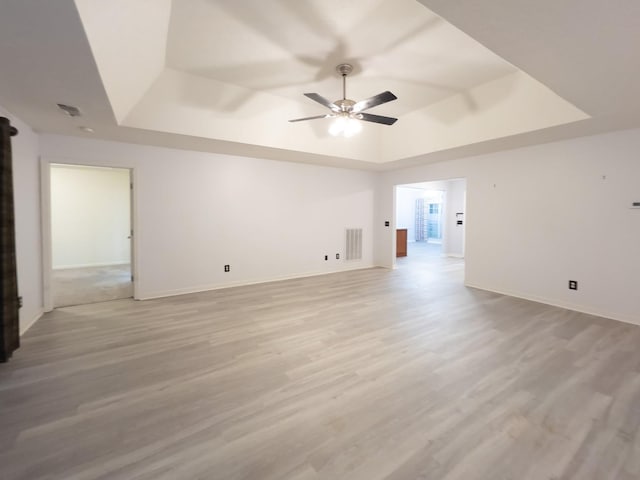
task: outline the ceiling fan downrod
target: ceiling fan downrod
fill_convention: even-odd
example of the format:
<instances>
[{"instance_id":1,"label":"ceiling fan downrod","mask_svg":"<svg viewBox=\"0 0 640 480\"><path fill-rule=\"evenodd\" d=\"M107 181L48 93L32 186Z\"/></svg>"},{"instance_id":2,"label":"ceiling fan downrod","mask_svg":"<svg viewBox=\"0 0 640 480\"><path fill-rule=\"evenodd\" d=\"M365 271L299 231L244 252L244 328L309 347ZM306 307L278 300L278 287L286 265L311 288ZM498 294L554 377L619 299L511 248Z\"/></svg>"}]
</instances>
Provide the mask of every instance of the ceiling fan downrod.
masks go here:
<instances>
[{"instance_id":1,"label":"ceiling fan downrod","mask_svg":"<svg viewBox=\"0 0 640 480\"><path fill-rule=\"evenodd\" d=\"M336 67L336 71L342 75L343 85L343 100L346 100L346 76L352 72L353 68L351 64L343 63L344 64L340 64Z\"/></svg>"},{"instance_id":2,"label":"ceiling fan downrod","mask_svg":"<svg viewBox=\"0 0 640 480\"><path fill-rule=\"evenodd\" d=\"M350 64L344 63L336 66L336 71L341 74L342 78L343 90L343 96L341 100L334 102L340 109L342 115L348 115L351 111L352 108L355 102L346 98L346 79L347 75L353 71L353 66Z\"/></svg>"}]
</instances>

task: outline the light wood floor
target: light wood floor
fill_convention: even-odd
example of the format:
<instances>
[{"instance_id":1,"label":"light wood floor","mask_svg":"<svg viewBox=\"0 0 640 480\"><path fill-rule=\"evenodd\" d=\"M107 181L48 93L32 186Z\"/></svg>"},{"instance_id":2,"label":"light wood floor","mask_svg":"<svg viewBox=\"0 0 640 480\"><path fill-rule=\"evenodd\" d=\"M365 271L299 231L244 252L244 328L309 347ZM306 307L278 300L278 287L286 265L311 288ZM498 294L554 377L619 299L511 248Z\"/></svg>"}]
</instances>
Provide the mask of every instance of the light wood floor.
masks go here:
<instances>
[{"instance_id":1,"label":"light wood floor","mask_svg":"<svg viewBox=\"0 0 640 480\"><path fill-rule=\"evenodd\" d=\"M214 479L305 480L324 479L535 480L558 479L593 480L640 479L640 327L462 287L462 261L438 259L424 263L411 250L396 270L373 269L140 302L125 300L59 309L45 316L28 332L11 362L0 366L0 479Z\"/></svg>"}]
</instances>

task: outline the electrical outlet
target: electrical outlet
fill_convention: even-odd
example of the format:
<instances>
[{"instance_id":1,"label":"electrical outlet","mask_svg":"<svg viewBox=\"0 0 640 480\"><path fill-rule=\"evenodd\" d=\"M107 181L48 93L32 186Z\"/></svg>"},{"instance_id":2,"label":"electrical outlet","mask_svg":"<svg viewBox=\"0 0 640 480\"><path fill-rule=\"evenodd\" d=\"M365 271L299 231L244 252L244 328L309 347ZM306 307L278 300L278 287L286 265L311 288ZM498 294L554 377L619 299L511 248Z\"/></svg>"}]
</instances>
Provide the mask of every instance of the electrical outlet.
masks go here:
<instances>
[{"instance_id":1,"label":"electrical outlet","mask_svg":"<svg viewBox=\"0 0 640 480\"><path fill-rule=\"evenodd\" d=\"M340 254L338 253L336 253L336 259L340 259Z\"/></svg>"},{"instance_id":2,"label":"electrical outlet","mask_svg":"<svg viewBox=\"0 0 640 480\"><path fill-rule=\"evenodd\" d=\"M578 282L574 280L569 280L568 285L570 290L577 290L578 288Z\"/></svg>"},{"instance_id":3,"label":"electrical outlet","mask_svg":"<svg viewBox=\"0 0 640 480\"><path fill-rule=\"evenodd\" d=\"M224 272L230 272L230 265L225 265L224 268Z\"/></svg>"},{"instance_id":4,"label":"electrical outlet","mask_svg":"<svg viewBox=\"0 0 640 480\"><path fill-rule=\"evenodd\" d=\"M325 255L324 258L325 261L328 261L328 255Z\"/></svg>"},{"instance_id":5,"label":"electrical outlet","mask_svg":"<svg viewBox=\"0 0 640 480\"><path fill-rule=\"evenodd\" d=\"M390 226L390 222L389 221L385 221L384 223L385 227L389 227Z\"/></svg>"}]
</instances>

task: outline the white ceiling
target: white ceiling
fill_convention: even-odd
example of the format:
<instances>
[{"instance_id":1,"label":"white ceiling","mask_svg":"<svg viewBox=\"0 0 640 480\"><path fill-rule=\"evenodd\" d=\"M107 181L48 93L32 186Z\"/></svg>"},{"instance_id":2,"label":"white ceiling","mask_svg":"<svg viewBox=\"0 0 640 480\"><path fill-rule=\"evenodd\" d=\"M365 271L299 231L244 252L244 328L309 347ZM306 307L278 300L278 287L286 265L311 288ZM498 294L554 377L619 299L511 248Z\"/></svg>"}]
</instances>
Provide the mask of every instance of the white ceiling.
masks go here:
<instances>
[{"instance_id":1,"label":"white ceiling","mask_svg":"<svg viewBox=\"0 0 640 480\"><path fill-rule=\"evenodd\" d=\"M355 99L365 98L386 90L398 92L399 100L384 107L384 113L399 115L425 106L452 95L518 70L413 0L361 0L356 2L341 0L294 0L274 2L225 0L221 1L202 0L182 1L174 0L169 24L166 63L170 68L258 91L265 92L306 104L310 101L302 97L302 92L318 92L332 100L341 98L341 84L334 66L348 61L355 69L348 82L348 94Z\"/></svg>"},{"instance_id":2,"label":"white ceiling","mask_svg":"<svg viewBox=\"0 0 640 480\"><path fill-rule=\"evenodd\" d=\"M640 7L634 2L607 5L597 0L538 1L512 0L457 1L431 0L283 0L266 2L253 0L59 0L3 0L0 22L0 104L41 132L88 136L77 127L87 124L95 129L94 137L216 152L371 169L387 169L639 125L640 93L637 80L640 68L634 45L640 44ZM349 61L356 67L347 84L348 97L358 100L390 89L399 99L370 111L400 118L392 127L366 123L363 133L348 140L327 135L328 119L290 124L286 119L325 113L324 109L301 94L314 91L334 101L341 96L341 82L334 65ZM56 111L55 103L78 105L84 116L74 120Z\"/></svg>"}]
</instances>

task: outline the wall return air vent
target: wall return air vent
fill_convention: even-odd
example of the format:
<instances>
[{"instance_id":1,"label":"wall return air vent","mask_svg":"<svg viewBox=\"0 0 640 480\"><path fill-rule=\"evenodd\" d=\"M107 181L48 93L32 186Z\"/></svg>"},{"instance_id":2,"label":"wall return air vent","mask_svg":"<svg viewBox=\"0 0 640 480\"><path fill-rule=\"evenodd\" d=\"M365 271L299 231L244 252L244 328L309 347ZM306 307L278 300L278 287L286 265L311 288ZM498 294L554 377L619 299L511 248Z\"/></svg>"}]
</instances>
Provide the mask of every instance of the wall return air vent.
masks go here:
<instances>
[{"instance_id":1,"label":"wall return air vent","mask_svg":"<svg viewBox=\"0 0 640 480\"><path fill-rule=\"evenodd\" d=\"M63 104L57 104L58 108L63 111L66 115L73 117L77 117L81 116L81 112L80 111L77 107L69 105Z\"/></svg>"},{"instance_id":2,"label":"wall return air vent","mask_svg":"<svg viewBox=\"0 0 640 480\"><path fill-rule=\"evenodd\" d=\"M362 260L362 228L352 228L350 229L346 229L346 237L345 260Z\"/></svg>"}]
</instances>

